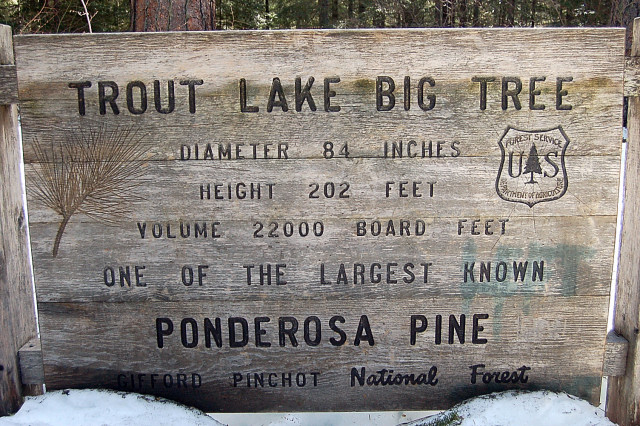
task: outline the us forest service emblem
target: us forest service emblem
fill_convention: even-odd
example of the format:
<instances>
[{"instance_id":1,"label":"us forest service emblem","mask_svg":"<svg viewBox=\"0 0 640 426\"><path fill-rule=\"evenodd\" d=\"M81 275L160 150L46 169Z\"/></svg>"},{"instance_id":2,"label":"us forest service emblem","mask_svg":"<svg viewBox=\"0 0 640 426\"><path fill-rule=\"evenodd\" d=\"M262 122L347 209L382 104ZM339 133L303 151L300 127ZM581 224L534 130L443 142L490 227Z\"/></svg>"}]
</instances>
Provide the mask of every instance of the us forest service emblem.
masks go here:
<instances>
[{"instance_id":1,"label":"us forest service emblem","mask_svg":"<svg viewBox=\"0 0 640 426\"><path fill-rule=\"evenodd\" d=\"M526 131L508 127L498 143L502 152L501 162L496 181L496 191L501 198L507 201L525 203L531 208L537 203L556 200L560 198L566 193L568 185L567 176L564 159L569 140L561 126L547 130Z\"/></svg>"}]
</instances>

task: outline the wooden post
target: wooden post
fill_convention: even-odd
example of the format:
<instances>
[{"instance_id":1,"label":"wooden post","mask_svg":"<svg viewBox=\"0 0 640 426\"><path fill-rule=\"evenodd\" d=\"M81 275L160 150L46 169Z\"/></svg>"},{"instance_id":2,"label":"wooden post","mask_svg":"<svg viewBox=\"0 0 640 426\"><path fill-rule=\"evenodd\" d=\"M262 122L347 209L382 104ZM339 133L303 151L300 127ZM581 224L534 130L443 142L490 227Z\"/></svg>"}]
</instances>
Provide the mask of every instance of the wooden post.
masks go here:
<instances>
[{"instance_id":1,"label":"wooden post","mask_svg":"<svg viewBox=\"0 0 640 426\"><path fill-rule=\"evenodd\" d=\"M32 338L36 336L36 325L31 274L29 264L26 233L27 227L22 192L22 186L20 172L21 153L18 135L17 105L9 105L15 101L15 90L9 90L10 95L0 97L0 335L0 416L12 413L19 409L23 400L23 395L37 393L41 387L26 387L22 385L18 360L18 350ZM0 68L15 73L11 27L0 25ZM8 86L16 87L15 81ZM7 85L3 84L3 93Z\"/></svg>"},{"instance_id":2,"label":"wooden post","mask_svg":"<svg viewBox=\"0 0 640 426\"><path fill-rule=\"evenodd\" d=\"M629 99L628 126L629 133L626 172L625 202L620 257L620 263L614 320L615 333L627 339L629 344L625 376L609 377L607 415L612 421L622 425L640 425L640 340L638 336L640 328L639 306L640 302L640 265L638 261L638 253L640 249L640 184L640 99L637 91ZM640 18L635 18L633 30L632 59L640 57Z\"/></svg>"}]
</instances>

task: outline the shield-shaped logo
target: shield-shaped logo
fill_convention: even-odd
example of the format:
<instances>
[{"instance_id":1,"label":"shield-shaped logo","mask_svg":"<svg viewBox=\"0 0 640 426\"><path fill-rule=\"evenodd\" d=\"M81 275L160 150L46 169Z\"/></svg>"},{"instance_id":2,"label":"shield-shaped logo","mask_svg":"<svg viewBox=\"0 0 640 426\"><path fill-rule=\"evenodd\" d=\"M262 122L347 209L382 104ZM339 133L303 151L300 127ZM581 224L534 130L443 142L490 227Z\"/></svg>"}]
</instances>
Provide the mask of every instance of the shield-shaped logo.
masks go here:
<instances>
[{"instance_id":1,"label":"shield-shaped logo","mask_svg":"<svg viewBox=\"0 0 640 426\"><path fill-rule=\"evenodd\" d=\"M502 152L501 162L496 181L496 192L503 200L523 203L531 207L537 203L559 199L566 193L568 185L567 176L564 159L569 140L561 126L552 129L528 131L508 127L498 143Z\"/></svg>"}]
</instances>

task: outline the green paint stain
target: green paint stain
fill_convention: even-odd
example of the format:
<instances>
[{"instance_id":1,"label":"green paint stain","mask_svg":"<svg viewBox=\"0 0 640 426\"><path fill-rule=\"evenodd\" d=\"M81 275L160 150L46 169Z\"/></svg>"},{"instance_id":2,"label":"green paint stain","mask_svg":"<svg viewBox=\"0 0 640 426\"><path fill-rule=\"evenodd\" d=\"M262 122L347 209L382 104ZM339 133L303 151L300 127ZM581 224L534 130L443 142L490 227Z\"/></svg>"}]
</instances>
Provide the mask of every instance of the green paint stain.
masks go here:
<instances>
[{"instance_id":1,"label":"green paint stain","mask_svg":"<svg viewBox=\"0 0 640 426\"><path fill-rule=\"evenodd\" d=\"M539 295L544 295L550 280L558 279L560 283L560 292L563 297L570 297L576 295L577 289L577 279L580 267L588 263L595 255L595 250L589 247L564 244L549 246L539 242L530 242L526 248L498 246L490 258L481 259L477 257L477 246L473 240L467 240L462 246L460 286L463 299L463 312L468 313L472 302L477 295L484 295L493 297L493 331L495 337L501 333L503 322L503 314L506 298L521 295L523 299L521 308L523 316L530 316L533 303L533 298ZM475 282L464 282L464 265L475 262L474 273ZM490 281L480 281L480 262L490 263ZM496 268L500 262L505 262L507 269L506 279L501 282L497 280ZM526 272L516 279L513 265L515 261L523 270L526 262ZM538 267L541 274L534 274L534 266Z\"/></svg>"}]
</instances>

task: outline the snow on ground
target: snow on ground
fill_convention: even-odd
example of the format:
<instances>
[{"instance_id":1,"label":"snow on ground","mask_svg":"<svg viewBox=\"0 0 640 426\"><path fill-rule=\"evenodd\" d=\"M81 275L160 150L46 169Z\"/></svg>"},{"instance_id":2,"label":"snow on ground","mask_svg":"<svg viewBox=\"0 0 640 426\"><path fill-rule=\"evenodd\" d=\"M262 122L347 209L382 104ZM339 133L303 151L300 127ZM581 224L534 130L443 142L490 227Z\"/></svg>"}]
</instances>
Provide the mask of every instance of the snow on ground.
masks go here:
<instances>
[{"instance_id":1,"label":"snow on ground","mask_svg":"<svg viewBox=\"0 0 640 426\"><path fill-rule=\"evenodd\" d=\"M66 390L47 393L42 396L28 398L20 411L15 416L0 418L0 426L59 426L76 425L143 426L188 425L216 426L223 424L201 412L160 398L130 393L99 390ZM403 423L408 426L465 426L469 425L478 426L518 425L525 426L598 426L613 425L604 415L602 411L585 401L567 394L544 391L532 392L507 391L471 399L449 410L424 419ZM412 415L400 413L296 413L292 414L212 415L230 426L252 425L279 426L296 426L379 425L394 424L408 420Z\"/></svg>"},{"instance_id":2,"label":"snow on ground","mask_svg":"<svg viewBox=\"0 0 640 426\"><path fill-rule=\"evenodd\" d=\"M585 401L565 393L556 393L548 391L529 392L508 391L504 392L477 397L464 402L449 410L423 420L405 423L408 426L443 426L447 425L464 426L495 425L564 426L568 425L577 426L597 426L614 425L604 415L600 409L591 405Z\"/></svg>"},{"instance_id":3,"label":"snow on ground","mask_svg":"<svg viewBox=\"0 0 640 426\"><path fill-rule=\"evenodd\" d=\"M222 424L201 412L167 400L138 394L100 390L74 390L49 392L44 395L28 398L18 413L13 416L0 418L0 425L5 426L21 425L40 426L98 425L121 426L171 426L176 425L217 426Z\"/></svg>"}]
</instances>

